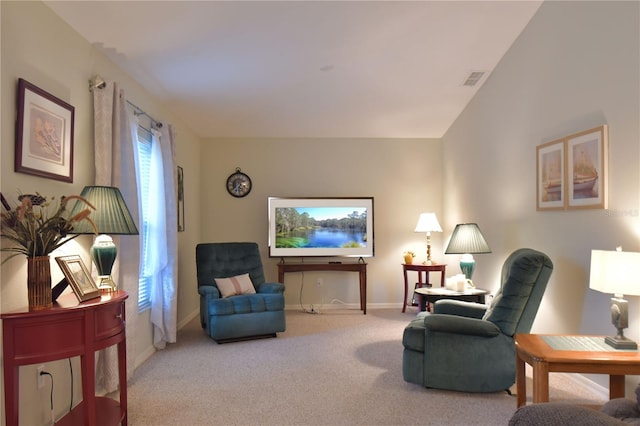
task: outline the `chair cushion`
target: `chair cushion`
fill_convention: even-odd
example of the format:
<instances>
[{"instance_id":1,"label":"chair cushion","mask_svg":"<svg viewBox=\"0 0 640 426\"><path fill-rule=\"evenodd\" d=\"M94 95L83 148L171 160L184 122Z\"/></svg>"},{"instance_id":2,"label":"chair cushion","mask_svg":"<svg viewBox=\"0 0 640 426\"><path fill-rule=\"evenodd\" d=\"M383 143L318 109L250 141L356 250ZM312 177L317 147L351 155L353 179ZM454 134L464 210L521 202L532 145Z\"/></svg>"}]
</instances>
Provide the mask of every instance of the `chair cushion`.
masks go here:
<instances>
[{"instance_id":1,"label":"chair cushion","mask_svg":"<svg viewBox=\"0 0 640 426\"><path fill-rule=\"evenodd\" d=\"M284 310L284 298L282 294L258 294L238 295L220 299L214 299L209 301L208 305L207 314L216 316L223 315L243 314L260 312Z\"/></svg>"},{"instance_id":2,"label":"chair cushion","mask_svg":"<svg viewBox=\"0 0 640 426\"><path fill-rule=\"evenodd\" d=\"M503 282L491 305L482 318L497 325L503 333L509 336L513 336L520 320L525 306L545 264L546 256L533 251L525 255L511 256L505 263L503 274Z\"/></svg>"},{"instance_id":3,"label":"chair cushion","mask_svg":"<svg viewBox=\"0 0 640 426\"><path fill-rule=\"evenodd\" d=\"M223 298L225 298L236 295L248 294L252 294L256 293L248 273L226 278L215 278L216 284Z\"/></svg>"},{"instance_id":4,"label":"chair cushion","mask_svg":"<svg viewBox=\"0 0 640 426\"><path fill-rule=\"evenodd\" d=\"M425 324L424 319L428 312L422 312L405 327L403 335L403 346L408 349L420 352L424 352L425 344Z\"/></svg>"}]
</instances>

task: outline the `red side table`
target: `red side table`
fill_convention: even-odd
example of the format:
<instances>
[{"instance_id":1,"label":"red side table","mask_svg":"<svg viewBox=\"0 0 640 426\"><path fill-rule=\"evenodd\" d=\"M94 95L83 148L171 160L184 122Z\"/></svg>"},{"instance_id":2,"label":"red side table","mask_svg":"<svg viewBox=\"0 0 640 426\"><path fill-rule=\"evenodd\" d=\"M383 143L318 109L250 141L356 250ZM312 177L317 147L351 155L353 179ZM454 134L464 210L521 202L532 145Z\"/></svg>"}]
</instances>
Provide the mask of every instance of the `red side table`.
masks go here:
<instances>
[{"instance_id":1,"label":"red side table","mask_svg":"<svg viewBox=\"0 0 640 426\"><path fill-rule=\"evenodd\" d=\"M404 277L404 299L402 308L402 312L404 313L408 304L413 305L412 303L407 303L408 293L408 280L407 271L416 271L418 274L418 285L423 288L422 273L424 272L426 276L425 277L424 285L429 285L429 272L440 272L441 276L441 287L444 287L445 283L445 274L446 264L433 264L429 265L421 264L402 264Z\"/></svg>"},{"instance_id":2,"label":"red side table","mask_svg":"<svg viewBox=\"0 0 640 426\"><path fill-rule=\"evenodd\" d=\"M124 291L117 291L80 303L72 292L59 298L50 309L35 311L25 309L1 314L3 333L3 348L5 403L5 418L7 426L17 426L19 422L19 369L21 365L35 364L77 356L81 357L82 385L83 400L66 415L55 424L60 425L82 425L95 426L99 417L101 424L115 425L120 424L127 426L126 346L125 333L125 300L129 295ZM120 390L120 397L119 401L104 397L95 397L95 351L108 347L116 344L118 348L118 366Z\"/></svg>"}]
</instances>

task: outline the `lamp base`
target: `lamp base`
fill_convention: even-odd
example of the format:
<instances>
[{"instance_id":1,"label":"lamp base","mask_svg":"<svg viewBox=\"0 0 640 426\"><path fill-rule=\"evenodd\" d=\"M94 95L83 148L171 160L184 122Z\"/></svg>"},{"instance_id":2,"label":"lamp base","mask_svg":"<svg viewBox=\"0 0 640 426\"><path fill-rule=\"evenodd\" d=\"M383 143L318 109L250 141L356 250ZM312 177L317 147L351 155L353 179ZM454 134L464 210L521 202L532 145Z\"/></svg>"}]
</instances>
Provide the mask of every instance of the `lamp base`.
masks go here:
<instances>
[{"instance_id":1,"label":"lamp base","mask_svg":"<svg viewBox=\"0 0 640 426\"><path fill-rule=\"evenodd\" d=\"M114 292L117 290L117 286L115 282L113 280L110 275L106 276L99 276L98 281L98 289L102 291L107 293Z\"/></svg>"},{"instance_id":2,"label":"lamp base","mask_svg":"<svg viewBox=\"0 0 640 426\"><path fill-rule=\"evenodd\" d=\"M636 342L627 338L623 336L622 337L616 336L607 336L604 342L616 349L621 349L634 350L638 348L638 346Z\"/></svg>"},{"instance_id":3,"label":"lamp base","mask_svg":"<svg viewBox=\"0 0 640 426\"><path fill-rule=\"evenodd\" d=\"M460 268L462 272L465 276L467 280L471 280L475 267L475 260L471 254L465 254L461 257L460 264Z\"/></svg>"}]
</instances>

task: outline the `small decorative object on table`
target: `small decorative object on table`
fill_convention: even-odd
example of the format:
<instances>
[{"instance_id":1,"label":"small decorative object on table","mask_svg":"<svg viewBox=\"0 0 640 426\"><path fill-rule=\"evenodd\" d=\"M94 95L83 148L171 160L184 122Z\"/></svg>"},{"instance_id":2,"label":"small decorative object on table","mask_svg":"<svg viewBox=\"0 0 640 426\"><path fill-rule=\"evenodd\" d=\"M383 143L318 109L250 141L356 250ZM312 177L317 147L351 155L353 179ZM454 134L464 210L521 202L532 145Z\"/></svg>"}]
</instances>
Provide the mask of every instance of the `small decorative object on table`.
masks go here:
<instances>
[{"instance_id":1,"label":"small decorative object on table","mask_svg":"<svg viewBox=\"0 0 640 426\"><path fill-rule=\"evenodd\" d=\"M409 265L413 263L413 259L416 257L414 253L415 252L407 251L409 252L405 252L403 256L404 262L405 264L409 264Z\"/></svg>"},{"instance_id":2,"label":"small decorative object on table","mask_svg":"<svg viewBox=\"0 0 640 426\"><path fill-rule=\"evenodd\" d=\"M49 201L37 192L35 195L21 195L17 198L21 203L13 209L7 201L2 196L2 204L5 210L1 212L1 237L9 242L8 246L3 246L0 250L13 253L4 261L21 254L27 256L28 268L28 274L27 281L29 306L30 310L46 309L52 307L52 296L50 266L49 257L50 253L77 236L69 235L73 230L74 224L84 220L88 221L95 227L88 216L94 207L84 199L75 195L61 197L56 209L50 209L54 197ZM86 204L86 208L70 217L66 206L71 199Z\"/></svg>"},{"instance_id":3,"label":"small decorative object on table","mask_svg":"<svg viewBox=\"0 0 640 426\"><path fill-rule=\"evenodd\" d=\"M68 256L55 257L55 259L76 296L78 300L82 302L100 296L101 292L92 278L88 270L79 255L70 255Z\"/></svg>"}]
</instances>

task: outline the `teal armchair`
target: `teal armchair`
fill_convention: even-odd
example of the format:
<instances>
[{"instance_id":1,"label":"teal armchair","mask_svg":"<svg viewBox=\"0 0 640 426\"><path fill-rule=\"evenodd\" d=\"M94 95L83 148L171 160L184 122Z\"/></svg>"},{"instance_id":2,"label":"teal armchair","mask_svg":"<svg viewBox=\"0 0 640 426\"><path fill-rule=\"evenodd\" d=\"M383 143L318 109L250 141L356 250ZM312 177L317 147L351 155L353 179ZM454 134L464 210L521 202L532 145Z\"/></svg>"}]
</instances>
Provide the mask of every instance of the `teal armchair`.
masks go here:
<instances>
[{"instance_id":1,"label":"teal armchair","mask_svg":"<svg viewBox=\"0 0 640 426\"><path fill-rule=\"evenodd\" d=\"M526 333L530 331L553 268L551 260L545 254L532 249L524 248L515 251L507 258L502 268L501 285L490 306L453 300L440 300L435 303L433 315L422 311L405 329L403 336L403 376L405 381L431 388L470 392L493 392L507 390L515 383L515 346L513 336L517 333Z\"/></svg>"},{"instance_id":2,"label":"teal armchair","mask_svg":"<svg viewBox=\"0 0 640 426\"><path fill-rule=\"evenodd\" d=\"M226 242L224 243L203 243L196 246L197 281L200 298L200 316L201 324L207 335L219 343L230 341L262 337L275 337L277 332L284 332L286 327L285 315L284 284L266 282L257 243L247 242ZM217 284L216 279L234 277L247 273L254 292L223 297L223 293Z\"/></svg>"}]
</instances>

